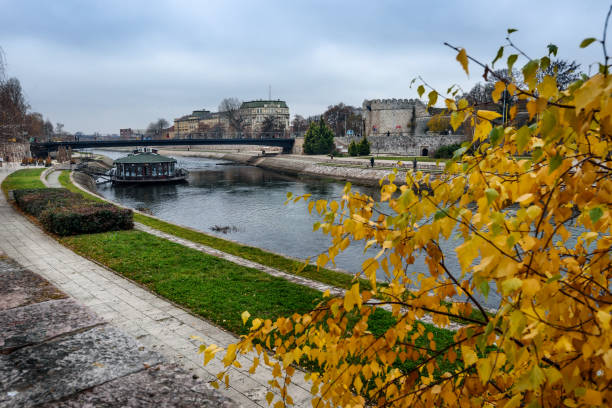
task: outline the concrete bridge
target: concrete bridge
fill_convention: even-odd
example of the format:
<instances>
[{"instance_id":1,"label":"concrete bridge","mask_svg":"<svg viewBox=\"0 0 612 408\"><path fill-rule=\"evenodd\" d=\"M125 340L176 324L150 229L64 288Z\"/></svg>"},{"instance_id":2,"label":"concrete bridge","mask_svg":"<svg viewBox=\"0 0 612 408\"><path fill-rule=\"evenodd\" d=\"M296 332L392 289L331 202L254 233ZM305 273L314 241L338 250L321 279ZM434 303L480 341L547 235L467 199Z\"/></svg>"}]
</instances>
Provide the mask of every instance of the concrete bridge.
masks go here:
<instances>
[{"instance_id":1,"label":"concrete bridge","mask_svg":"<svg viewBox=\"0 0 612 408\"><path fill-rule=\"evenodd\" d=\"M167 146L206 145L251 145L260 146L281 147L284 153L291 153L295 139L276 139L272 138L264 139L256 139L234 138L232 139L170 139L148 140L132 140L78 141L30 143L30 149L33 157L45 157L51 152L56 151L61 147L76 149L93 148L122 147Z\"/></svg>"}]
</instances>

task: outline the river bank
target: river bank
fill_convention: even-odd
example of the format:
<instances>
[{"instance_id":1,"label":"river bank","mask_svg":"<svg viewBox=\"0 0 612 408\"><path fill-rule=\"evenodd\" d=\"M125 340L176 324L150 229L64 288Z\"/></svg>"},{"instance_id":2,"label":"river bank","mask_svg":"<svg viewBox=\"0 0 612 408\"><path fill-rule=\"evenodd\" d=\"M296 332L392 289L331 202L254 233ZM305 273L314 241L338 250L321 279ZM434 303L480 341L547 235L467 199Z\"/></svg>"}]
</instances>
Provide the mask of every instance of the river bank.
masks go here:
<instances>
[{"instance_id":1,"label":"river bank","mask_svg":"<svg viewBox=\"0 0 612 408\"><path fill-rule=\"evenodd\" d=\"M235 151L220 151L191 149L187 150L175 149L158 149L159 154L175 156L220 159L258 167L269 170L301 177L311 177L344 181L367 186L377 186L380 179L391 172L395 168L399 169L395 180L401 183L405 182L407 171L412 171L413 163L405 163L399 166L396 162L379 160L371 167L369 159L346 157L338 157L334 158L324 155L314 155L310 156L290 154L279 154L270 150L263 150L257 151L241 149L231 149ZM417 166L420 171L439 172L444 166L429 162L418 162ZM117 151L127 151L132 149L106 149Z\"/></svg>"}]
</instances>

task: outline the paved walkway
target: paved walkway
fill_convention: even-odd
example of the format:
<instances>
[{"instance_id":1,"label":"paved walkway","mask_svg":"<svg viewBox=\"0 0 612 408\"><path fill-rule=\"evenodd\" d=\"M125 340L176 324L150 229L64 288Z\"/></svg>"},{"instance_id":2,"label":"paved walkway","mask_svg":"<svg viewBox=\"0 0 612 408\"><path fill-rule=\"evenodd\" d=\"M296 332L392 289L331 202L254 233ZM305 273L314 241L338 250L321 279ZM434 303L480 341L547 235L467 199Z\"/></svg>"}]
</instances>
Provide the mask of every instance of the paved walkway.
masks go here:
<instances>
[{"instance_id":1,"label":"paved walkway","mask_svg":"<svg viewBox=\"0 0 612 408\"><path fill-rule=\"evenodd\" d=\"M49 187L57 188L61 188L62 186L60 182L59 181L59 176L61 175L61 171L52 171L47 177L46 179L43 179L43 183L47 185Z\"/></svg>"},{"instance_id":2,"label":"paved walkway","mask_svg":"<svg viewBox=\"0 0 612 408\"><path fill-rule=\"evenodd\" d=\"M74 406L142 408L156 406L226 408L233 408L234 404L191 373L175 364L167 364L161 355L148 349L121 330L114 327L39 276L0 254L0 408L12 408L37 406L43 408Z\"/></svg>"},{"instance_id":3,"label":"paved walkway","mask_svg":"<svg viewBox=\"0 0 612 408\"><path fill-rule=\"evenodd\" d=\"M223 368L219 358L202 367L202 356L196 352L201 342L190 337L199 336L207 344L214 343L222 347L237 341L234 335L195 316L107 269L78 255L61 245L13 209L0 193L0 250L34 272L39 274L108 321L121 328L151 349L158 352L171 362L177 362L202 378L210 379ZM223 394L246 407L268 407L265 396L269 389L266 381L271 378L269 367L261 366L254 375L247 374L250 364L246 357L242 357L242 369L230 368L230 389L221 389ZM310 388L303 380L303 376L297 375L294 379L295 383L289 387L297 407L310 407ZM0 182L14 169L1 168L0 173Z\"/></svg>"}]
</instances>

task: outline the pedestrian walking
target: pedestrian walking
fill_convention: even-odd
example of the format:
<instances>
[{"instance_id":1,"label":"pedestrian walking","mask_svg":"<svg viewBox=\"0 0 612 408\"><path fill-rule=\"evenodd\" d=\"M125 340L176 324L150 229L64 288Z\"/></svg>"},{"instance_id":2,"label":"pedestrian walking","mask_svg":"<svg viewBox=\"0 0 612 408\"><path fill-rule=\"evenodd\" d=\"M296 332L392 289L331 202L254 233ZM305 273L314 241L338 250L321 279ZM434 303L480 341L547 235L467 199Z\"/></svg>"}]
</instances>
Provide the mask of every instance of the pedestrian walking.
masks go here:
<instances>
[{"instance_id":1,"label":"pedestrian walking","mask_svg":"<svg viewBox=\"0 0 612 408\"><path fill-rule=\"evenodd\" d=\"M374 167L374 159L373 155L370 159L370 163L372 168Z\"/></svg>"}]
</instances>

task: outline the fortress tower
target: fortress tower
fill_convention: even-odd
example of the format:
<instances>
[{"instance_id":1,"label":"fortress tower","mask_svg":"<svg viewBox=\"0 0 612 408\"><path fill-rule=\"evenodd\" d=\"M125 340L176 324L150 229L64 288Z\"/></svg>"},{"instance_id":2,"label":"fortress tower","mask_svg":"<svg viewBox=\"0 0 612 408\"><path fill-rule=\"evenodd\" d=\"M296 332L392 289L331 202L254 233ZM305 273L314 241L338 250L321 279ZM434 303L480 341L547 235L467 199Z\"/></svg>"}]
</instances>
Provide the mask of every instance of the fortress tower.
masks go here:
<instances>
[{"instance_id":1,"label":"fortress tower","mask_svg":"<svg viewBox=\"0 0 612 408\"><path fill-rule=\"evenodd\" d=\"M365 122L365 132L366 136L388 135L424 135L426 130L426 125L431 116L428 112L425 105L419 99L377 99L369 100L365 99L362 105Z\"/></svg>"}]
</instances>

